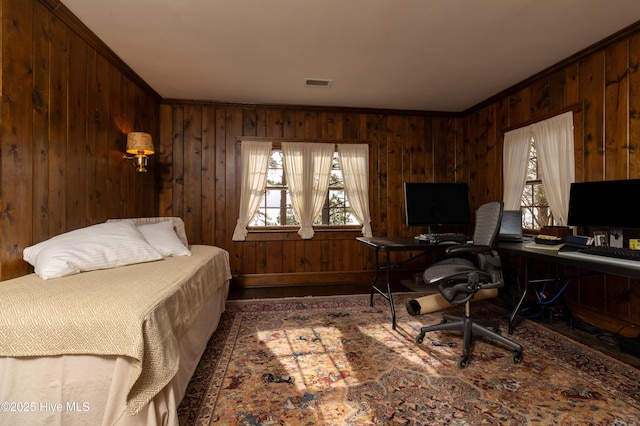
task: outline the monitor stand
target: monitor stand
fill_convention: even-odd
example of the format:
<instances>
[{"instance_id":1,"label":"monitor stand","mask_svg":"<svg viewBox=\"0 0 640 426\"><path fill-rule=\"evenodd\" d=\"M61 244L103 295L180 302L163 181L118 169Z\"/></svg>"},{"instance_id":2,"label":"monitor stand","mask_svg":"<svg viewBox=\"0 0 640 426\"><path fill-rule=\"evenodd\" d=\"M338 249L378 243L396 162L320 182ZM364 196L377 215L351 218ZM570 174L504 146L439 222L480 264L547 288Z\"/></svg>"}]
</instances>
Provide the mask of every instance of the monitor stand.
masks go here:
<instances>
[{"instance_id":1,"label":"monitor stand","mask_svg":"<svg viewBox=\"0 0 640 426\"><path fill-rule=\"evenodd\" d=\"M430 225L429 224L428 229L429 234L435 234L440 233L440 226L438 225Z\"/></svg>"},{"instance_id":2,"label":"monitor stand","mask_svg":"<svg viewBox=\"0 0 640 426\"><path fill-rule=\"evenodd\" d=\"M426 235L436 234L440 232L440 228L439 225L429 225L427 230L427 234L419 234L415 236L416 239L423 240L427 240Z\"/></svg>"}]
</instances>

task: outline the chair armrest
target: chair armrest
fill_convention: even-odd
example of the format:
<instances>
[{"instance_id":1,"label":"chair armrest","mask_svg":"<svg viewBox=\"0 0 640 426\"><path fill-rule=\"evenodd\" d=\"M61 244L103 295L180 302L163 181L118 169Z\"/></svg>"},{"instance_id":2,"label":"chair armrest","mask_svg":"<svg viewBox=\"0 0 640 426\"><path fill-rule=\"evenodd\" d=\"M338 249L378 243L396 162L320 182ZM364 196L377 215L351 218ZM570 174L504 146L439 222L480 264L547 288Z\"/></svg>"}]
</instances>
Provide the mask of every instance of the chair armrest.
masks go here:
<instances>
[{"instance_id":1,"label":"chair armrest","mask_svg":"<svg viewBox=\"0 0 640 426\"><path fill-rule=\"evenodd\" d=\"M461 254L466 253L482 253L489 252L492 250L490 246L485 245L465 244L458 244L460 245L449 246L445 251L447 255Z\"/></svg>"}]
</instances>

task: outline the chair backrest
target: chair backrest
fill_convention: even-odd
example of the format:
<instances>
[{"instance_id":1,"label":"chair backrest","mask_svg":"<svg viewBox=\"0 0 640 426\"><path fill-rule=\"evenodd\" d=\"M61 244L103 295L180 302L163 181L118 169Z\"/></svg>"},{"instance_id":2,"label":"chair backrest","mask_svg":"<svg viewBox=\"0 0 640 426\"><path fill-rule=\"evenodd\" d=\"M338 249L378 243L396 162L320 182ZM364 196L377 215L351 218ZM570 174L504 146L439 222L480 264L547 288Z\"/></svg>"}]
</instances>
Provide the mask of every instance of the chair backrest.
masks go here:
<instances>
[{"instance_id":1,"label":"chair backrest","mask_svg":"<svg viewBox=\"0 0 640 426\"><path fill-rule=\"evenodd\" d=\"M490 250L476 251L477 264L470 267L466 259L462 260L453 258L446 259L428 268L423 275L424 281L438 284L439 290L443 297L452 304L466 304L468 310L469 302L477 290L484 289L499 288L505 286L502 274L500 256L496 250L503 209L503 201L493 201L480 206L476 212L475 227L473 238L473 245L489 246ZM457 265L466 265L461 268Z\"/></svg>"},{"instance_id":2,"label":"chair backrest","mask_svg":"<svg viewBox=\"0 0 640 426\"><path fill-rule=\"evenodd\" d=\"M497 245L503 210L503 201L493 201L484 204L479 207L476 212L475 227L473 238L474 244L485 245L495 248Z\"/></svg>"},{"instance_id":3,"label":"chair backrest","mask_svg":"<svg viewBox=\"0 0 640 426\"><path fill-rule=\"evenodd\" d=\"M492 248L491 252L477 253L478 268L490 276L490 280L481 285L480 288L499 288L504 286L504 281L501 268L501 262L500 257L496 249L499 241L499 233L503 210L503 201L492 201L480 206L476 212L476 222L473 240L474 244L485 245Z\"/></svg>"}]
</instances>

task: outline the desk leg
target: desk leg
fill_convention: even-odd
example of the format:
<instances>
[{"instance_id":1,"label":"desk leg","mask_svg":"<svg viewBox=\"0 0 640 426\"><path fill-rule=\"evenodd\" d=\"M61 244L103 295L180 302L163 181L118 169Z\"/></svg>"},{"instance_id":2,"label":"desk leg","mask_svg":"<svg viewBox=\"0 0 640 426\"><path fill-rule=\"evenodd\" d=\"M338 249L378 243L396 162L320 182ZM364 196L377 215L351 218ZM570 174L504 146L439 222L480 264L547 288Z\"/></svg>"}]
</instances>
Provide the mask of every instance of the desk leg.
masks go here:
<instances>
[{"instance_id":1,"label":"desk leg","mask_svg":"<svg viewBox=\"0 0 640 426\"><path fill-rule=\"evenodd\" d=\"M386 270L386 292L382 291L377 285L378 276L380 268L379 261L379 253L376 249L376 269L374 277L374 281L372 286L370 298L370 306L373 306L373 301L374 293L377 292L386 299L389 303L391 308L392 318L392 329L396 330L396 315L395 308L392 295L390 274L391 270L390 259L390 252L388 251L385 252L386 258L386 263L384 267Z\"/></svg>"},{"instance_id":2,"label":"desk leg","mask_svg":"<svg viewBox=\"0 0 640 426\"><path fill-rule=\"evenodd\" d=\"M519 301L510 316L508 324L508 334L513 334L513 322L520 309L522 304L524 301L528 291L529 287L529 264L530 260L527 256L525 259L525 270L524 274L525 280L525 284L523 292Z\"/></svg>"},{"instance_id":3,"label":"desk leg","mask_svg":"<svg viewBox=\"0 0 640 426\"><path fill-rule=\"evenodd\" d=\"M387 299L389 302L391 308L392 318L392 329L395 330L396 328L396 315L395 308L393 300L391 288L390 269L391 269L390 264L390 252L386 251L386 264L387 272L386 276L387 292Z\"/></svg>"},{"instance_id":4,"label":"desk leg","mask_svg":"<svg viewBox=\"0 0 640 426\"><path fill-rule=\"evenodd\" d=\"M379 263L379 252L376 248L375 255L375 269L373 281L371 290L370 299L370 306L373 307L374 292L379 291L377 288L377 284L379 273L380 268Z\"/></svg>"}]
</instances>

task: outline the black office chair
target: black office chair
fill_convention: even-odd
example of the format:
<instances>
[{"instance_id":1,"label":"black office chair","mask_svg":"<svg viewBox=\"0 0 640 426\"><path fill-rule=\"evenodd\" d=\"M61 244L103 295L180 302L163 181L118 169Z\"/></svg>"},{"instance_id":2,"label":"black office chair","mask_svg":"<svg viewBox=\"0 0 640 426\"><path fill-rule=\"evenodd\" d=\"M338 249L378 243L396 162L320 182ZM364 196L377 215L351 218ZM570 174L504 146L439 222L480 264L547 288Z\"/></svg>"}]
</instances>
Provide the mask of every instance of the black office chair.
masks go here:
<instances>
[{"instance_id":1,"label":"black office chair","mask_svg":"<svg viewBox=\"0 0 640 426\"><path fill-rule=\"evenodd\" d=\"M500 258L496 250L504 203L498 200L481 205L476 213L476 221L472 244L462 244L449 247L446 251L447 255L476 254L477 264L465 258L448 258L435 263L424 271L423 278L425 283L437 285L442 296L452 305L465 304L464 317L444 315L441 323L421 328L420 333L415 339L418 344L422 343L426 333L437 330L447 330L462 331L464 341L462 355L458 364L462 368L467 366L472 336L474 333L503 343L515 351L512 357L513 363L519 363L522 358L522 346L515 342L499 334L499 323L473 319L470 315L470 303L475 293L482 289L500 288L504 286Z\"/></svg>"}]
</instances>

